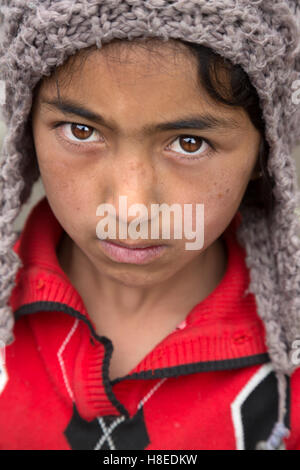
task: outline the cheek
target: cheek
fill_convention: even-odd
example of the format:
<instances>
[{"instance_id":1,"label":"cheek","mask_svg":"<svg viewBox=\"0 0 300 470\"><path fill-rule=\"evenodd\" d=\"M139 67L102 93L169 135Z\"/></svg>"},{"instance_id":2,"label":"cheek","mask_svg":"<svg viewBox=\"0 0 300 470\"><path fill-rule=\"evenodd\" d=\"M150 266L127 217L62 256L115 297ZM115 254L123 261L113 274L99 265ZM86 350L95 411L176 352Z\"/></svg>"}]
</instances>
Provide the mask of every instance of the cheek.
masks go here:
<instances>
[{"instance_id":1,"label":"cheek","mask_svg":"<svg viewBox=\"0 0 300 470\"><path fill-rule=\"evenodd\" d=\"M80 172L75 165L67 165L58 159L56 155L51 155L49 152L41 155L39 162L41 177L47 198L50 206L55 216L67 233L71 236L80 230L82 233L82 228L92 221L91 217L95 218L96 210L90 199L93 191L89 178L82 167Z\"/></svg>"},{"instance_id":2,"label":"cheek","mask_svg":"<svg viewBox=\"0 0 300 470\"><path fill-rule=\"evenodd\" d=\"M204 210L208 210L209 212L213 212L224 209L224 207L231 206L238 197L241 189L234 185L231 179L227 178L220 178L218 179L210 177L205 178L200 178L187 185L182 192L184 196L182 199L182 203L204 204Z\"/></svg>"},{"instance_id":3,"label":"cheek","mask_svg":"<svg viewBox=\"0 0 300 470\"><path fill-rule=\"evenodd\" d=\"M244 172L234 176L224 174L217 177L203 178L186 187L185 196L180 203L192 203L193 211L192 210L193 230L196 230L196 204L204 204L204 246L207 247L221 235L229 224L237 211L248 183L248 177Z\"/></svg>"},{"instance_id":4,"label":"cheek","mask_svg":"<svg viewBox=\"0 0 300 470\"><path fill-rule=\"evenodd\" d=\"M78 207L79 210L88 194L88 185L87 168L83 164L83 160L76 159L76 155L64 152L55 145L52 140L43 139L43 135L37 134L37 143L36 148L37 156L41 177L48 199L52 201L58 208L61 205L71 208Z\"/></svg>"},{"instance_id":5,"label":"cheek","mask_svg":"<svg viewBox=\"0 0 300 470\"><path fill-rule=\"evenodd\" d=\"M227 227L237 212L248 184L248 178L245 174L238 177L224 180L212 183L212 187L207 193L205 197L205 232L206 242L209 243L213 241L221 235Z\"/></svg>"},{"instance_id":6,"label":"cheek","mask_svg":"<svg viewBox=\"0 0 300 470\"><path fill-rule=\"evenodd\" d=\"M50 206L55 216L66 232L70 235L78 230L85 212L83 205L84 201L76 196L77 194L72 183L72 179L68 177L67 179L61 177L53 178L54 174L47 173L42 177L46 195Z\"/></svg>"},{"instance_id":7,"label":"cheek","mask_svg":"<svg viewBox=\"0 0 300 470\"><path fill-rule=\"evenodd\" d=\"M72 206L77 199L78 184L78 180L69 169L67 172L61 165L56 163L54 159L50 162L43 162L40 166L41 177L42 179L46 194L49 200L54 201L56 205Z\"/></svg>"},{"instance_id":8,"label":"cheek","mask_svg":"<svg viewBox=\"0 0 300 470\"><path fill-rule=\"evenodd\" d=\"M226 210L226 208L233 210L238 207L247 187L250 177L251 168L245 167L235 167L234 172L232 168L227 168L216 178L208 178L209 183L206 187L206 195L207 201L210 206L214 206L218 209Z\"/></svg>"},{"instance_id":9,"label":"cheek","mask_svg":"<svg viewBox=\"0 0 300 470\"><path fill-rule=\"evenodd\" d=\"M72 195L74 199L82 186L83 173L82 168L78 168L79 160L76 161L71 152L67 154L57 143L54 136L49 131L45 131L42 126L38 123L34 129L34 140L38 163L42 180L44 185L47 196L52 199L69 200Z\"/></svg>"}]
</instances>

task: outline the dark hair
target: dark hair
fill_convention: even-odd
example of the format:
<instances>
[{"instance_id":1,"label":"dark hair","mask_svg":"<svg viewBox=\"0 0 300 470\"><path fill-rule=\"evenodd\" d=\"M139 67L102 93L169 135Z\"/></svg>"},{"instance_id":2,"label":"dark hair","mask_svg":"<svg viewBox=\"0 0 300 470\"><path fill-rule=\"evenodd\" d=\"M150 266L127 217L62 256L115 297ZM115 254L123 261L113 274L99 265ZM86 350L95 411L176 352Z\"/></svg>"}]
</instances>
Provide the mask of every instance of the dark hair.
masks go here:
<instances>
[{"instance_id":1,"label":"dark hair","mask_svg":"<svg viewBox=\"0 0 300 470\"><path fill-rule=\"evenodd\" d=\"M263 209L269 214L274 204L274 197L273 193L274 181L268 172L267 165L269 153L269 145L265 138L265 123L263 119L258 95L247 74L240 65L235 65L227 59L221 56L208 47L194 43L181 40L173 40L174 50L178 50L178 43L185 45L197 60L199 84L206 90L208 94L215 102L219 102L229 106L241 107L246 111L253 125L261 133L261 141L258 158L258 168L262 176L254 180L250 180L247 187L239 208L240 209L244 206L254 206ZM72 81L72 71L77 63L79 69L91 53L97 50L97 46L92 46L88 48L80 50L78 54L71 56L63 66L65 72L62 79L63 83ZM149 38L145 39L136 38L135 40L125 41L128 45L138 43L143 47L144 44L149 49L149 42L157 45L161 42L155 38ZM59 87L57 77L58 68L54 68L54 74L58 96L60 100ZM33 102L42 82L40 80L33 93ZM117 43L122 48L124 44L124 40L115 39L110 43ZM224 84L224 70L228 79L228 83ZM155 50L154 57L159 51L159 46ZM223 72L223 78L219 75ZM76 60L80 58L79 64ZM31 122L31 113L29 119ZM51 80L51 76L47 79Z\"/></svg>"}]
</instances>

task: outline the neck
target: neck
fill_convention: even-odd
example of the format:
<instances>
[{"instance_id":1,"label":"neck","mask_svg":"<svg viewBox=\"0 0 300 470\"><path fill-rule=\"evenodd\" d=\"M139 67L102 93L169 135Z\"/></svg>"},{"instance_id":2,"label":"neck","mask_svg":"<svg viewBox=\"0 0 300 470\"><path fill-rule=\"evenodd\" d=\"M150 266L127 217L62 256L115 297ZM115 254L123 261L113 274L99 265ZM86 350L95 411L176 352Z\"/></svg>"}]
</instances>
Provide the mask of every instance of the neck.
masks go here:
<instances>
[{"instance_id":1,"label":"neck","mask_svg":"<svg viewBox=\"0 0 300 470\"><path fill-rule=\"evenodd\" d=\"M225 243L222 238L218 239L196 258L171 277L162 282L145 286L134 286L119 282L96 269L89 259L65 232L57 251L59 263L82 298L91 319L96 326L99 334L103 333L105 317L109 315L110 323L114 317L115 321L128 323L142 322L151 315L152 320L156 315L159 321L171 321L175 326L184 319L190 310L210 294L220 282L226 270L227 260Z\"/></svg>"}]
</instances>

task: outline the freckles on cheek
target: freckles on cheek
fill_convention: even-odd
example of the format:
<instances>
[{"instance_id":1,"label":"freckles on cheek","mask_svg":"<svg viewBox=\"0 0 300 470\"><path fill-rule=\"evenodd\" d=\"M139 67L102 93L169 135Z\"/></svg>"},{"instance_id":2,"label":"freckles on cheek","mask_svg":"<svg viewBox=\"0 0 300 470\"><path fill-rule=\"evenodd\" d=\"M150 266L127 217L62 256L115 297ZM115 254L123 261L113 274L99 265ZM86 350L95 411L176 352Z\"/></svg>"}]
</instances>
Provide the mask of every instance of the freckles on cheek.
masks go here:
<instances>
[{"instance_id":1,"label":"freckles on cheek","mask_svg":"<svg viewBox=\"0 0 300 470\"><path fill-rule=\"evenodd\" d=\"M223 189L221 193L220 191L217 195L217 198L221 200L222 199L226 197L230 191L230 188L226 188L224 191Z\"/></svg>"},{"instance_id":2,"label":"freckles on cheek","mask_svg":"<svg viewBox=\"0 0 300 470\"><path fill-rule=\"evenodd\" d=\"M236 192L230 183L222 185L217 183L212 185L212 189L206 194L205 199L205 205L204 209L207 217L226 217L232 213L238 205L239 199L239 193Z\"/></svg>"},{"instance_id":3,"label":"freckles on cheek","mask_svg":"<svg viewBox=\"0 0 300 470\"><path fill-rule=\"evenodd\" d=\"M238 202L240 198L240 191L239 191L231 185L224 188L220 191L217 192L216 198L218 203L221 204L223 208L227 207L231 208L231 207L236 205Z\"/></svg>"},{"instance_id":4,"label":"freckles on cheek","mask_svg":"<svg viewBox=\"0 0 300 470\"><path fill-rule=\"evenodd\" d=\"M232 197L232 189L233 191L232 183L229 181L224 181L220 180L218 181L214 181L210 184L208 189L206 193L206 199L212 201L221 202L219 201L225 202L228 198Z\"/></svg>"}]
</instances>

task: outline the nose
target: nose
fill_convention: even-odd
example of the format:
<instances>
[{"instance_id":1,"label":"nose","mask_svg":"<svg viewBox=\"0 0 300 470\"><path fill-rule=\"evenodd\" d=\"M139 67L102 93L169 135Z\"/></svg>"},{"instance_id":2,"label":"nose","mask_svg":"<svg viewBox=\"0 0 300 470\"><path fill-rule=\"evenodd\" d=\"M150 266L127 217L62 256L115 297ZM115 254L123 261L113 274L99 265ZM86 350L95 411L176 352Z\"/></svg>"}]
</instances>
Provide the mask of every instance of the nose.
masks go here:
<instances>
[{"instance_id":1,"label":"nose","mask_svg":"<svg viewBox=\"0 0 300 470\"><path fill-rule=\"evenodd\" d=\"M124 210L126 203L126 220L128 224L138 217L144 222L151 219L151 203L158 203L157 198L157 189L156 182L157 180L156 169L151 157L147 152L134 150L135 151L124 151L111 159L111 164L107 181L109 188L106 192L107 197L105 202L113 205L115 209L117 222L124 223ZM143 205L146 211L133 213L137 208L136 204ZM130 214L130 207L133 212Z\"/></svg>"}]
</instances>

